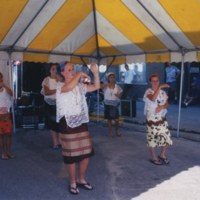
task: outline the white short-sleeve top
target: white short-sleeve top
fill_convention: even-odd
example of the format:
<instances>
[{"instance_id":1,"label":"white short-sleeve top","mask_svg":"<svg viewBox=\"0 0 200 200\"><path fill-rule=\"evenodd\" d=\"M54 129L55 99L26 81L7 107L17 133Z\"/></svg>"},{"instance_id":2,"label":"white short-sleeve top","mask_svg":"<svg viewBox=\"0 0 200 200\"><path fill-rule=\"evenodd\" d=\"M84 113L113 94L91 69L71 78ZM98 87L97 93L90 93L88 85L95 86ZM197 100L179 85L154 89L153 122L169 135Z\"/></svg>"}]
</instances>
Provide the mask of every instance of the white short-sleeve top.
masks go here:
<instances>
[{"instance_id":1,"label":"white short-sleeve top","mask_svg":"<svg viewBox=\"0 0 200 200\"><path fill-rule=\"evenodd\" d=\"M51 95L45 95L44 93L44 85L45 85L51 90L56 90L57 88L58 87L63 86L64 83L60 82L61 81L56 81L56 80L50 77L46 77L43 81L42 83L42 87L41 94L43 94L44 96L44 100L47 104L51 105L55 105L56 103L56 93Z\"/></svg>"},{"instance_id":2,"label":"white short-sleeve top","mask_svg":"<svg viewBox=\"0 0 200 200\"><path fill-rule=\"evenodd\" d=\"M163 117L166 115L167 111L167 109L163 109L158 113L155 112L157 107L160 105L164 105L166 102L168 98L168 97L165 91L161 90L159 92L157 98L153 101L150 100L147 96L150 94L154 94L154 91L150 88L148 88L145 93L143 99L145 103L144 114L148 117L154 116Z\"/></svg>"}]
</instances>

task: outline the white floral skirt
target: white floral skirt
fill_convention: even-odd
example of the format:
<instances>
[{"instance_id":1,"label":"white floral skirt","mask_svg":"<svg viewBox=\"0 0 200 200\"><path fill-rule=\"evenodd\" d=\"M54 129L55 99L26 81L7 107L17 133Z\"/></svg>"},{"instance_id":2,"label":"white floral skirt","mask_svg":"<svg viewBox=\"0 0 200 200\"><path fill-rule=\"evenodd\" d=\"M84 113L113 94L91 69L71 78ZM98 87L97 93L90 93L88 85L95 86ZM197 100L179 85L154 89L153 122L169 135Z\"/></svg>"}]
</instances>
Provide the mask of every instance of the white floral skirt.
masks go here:
<instances>
[{"instance_id":1,"label":"white floral skirt","mask_svg":"<svg viewBox=\"0 0 200 200\"><path fill-rule=\"evenodd\" d=\"M150 147L158 147L172 145L171 135L169 130L168 127L168 123L165 117L154 117L152 116L147 118L147 146Z\"/></svg>"}]
</instances>

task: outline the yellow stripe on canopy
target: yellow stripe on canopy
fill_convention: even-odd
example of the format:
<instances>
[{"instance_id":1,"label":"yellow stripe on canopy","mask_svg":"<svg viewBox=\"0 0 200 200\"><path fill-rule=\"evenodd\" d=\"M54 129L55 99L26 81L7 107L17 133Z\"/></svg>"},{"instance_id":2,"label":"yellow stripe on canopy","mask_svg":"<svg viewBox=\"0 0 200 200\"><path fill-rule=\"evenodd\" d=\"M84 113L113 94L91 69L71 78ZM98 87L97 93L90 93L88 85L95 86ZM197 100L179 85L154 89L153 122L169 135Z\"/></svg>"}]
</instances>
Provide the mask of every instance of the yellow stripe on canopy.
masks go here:
<instances>
[{"instance_id":1,"label":"yellow stripe on canopy","mask_svg":"<svg viewBox=\"0 0 200 200\"><path fill-rule=\"evenodd\" d=\"M78 49L73 53L75 54L79 54L88 55L92 55L92 54L96 49L96 42L95 35L93 36L87 41Z\"/></svg>"},{"instance_id":2,"label":"yellow stripe on canopy","mask_svg":"<svg viewBox=\"0 0 200 200\"><path fill-rule=\"evenodd\" d=\"M193 44L195 46L200 46L200 25L199 21L200 17L200 1L198 0L159 0L160 3L163 7L169 14L170 16L190 40Z\"/></svg>"},{"instance_id":3,"label":"yellow stripe on canopy","mask_svg":"<svg viewBox=\"0 0 200 200\"><path fill-rule=\"evenodd\" d=\"M82 58L82 59L80 57L76 57L76 56L71 56L70 62L74 64L84 64L84 62L86 63L89 63L89 59L88 58ZM82 60L82 59L84 59ZM84 62L83 61L84 60Z\"/></svg>"},{"instance_id":4,"label":"yellow stripe on canopy","mask_svg":"<svg viewBox=\"0 0 200 200\"><path fill-rule=\"evenodd\" d=\"M100 47L100 51L106 55L118 55L123 53L121 52L117 49L115 48L107 41L100 35L98 35L98 42Z\"/></svg>"},{"instance_id":5,"label":"yellow stripe on canopy","mask_svg":"<svg viewBox=\"0 0 200 200\"><path fill-rule=\"evenodd\" d=\"M47 50L51 50L53 49L64 40L64 38L68 36L82 21L92 10L92 5L91 1L79 0L68 0L60 9L36 38L29 44L29 48L34 49Z\"/></svg>"},{"instance_id":6,"label":"yellow stripe on canopy","mask_svg":"<svg viewBox=\"0 0 200 200\"><path fill-rule=\"evenodd\" d=\"M108 66L111 62L112 62L112 65L115 65L122 64L126 63L126 59L125 56L120 57L122 56L118 57L116 57L113 62L112 61L113 59L114 58L107 58L107 64Z\"/></svg>"},{"instance_id":7,"label":"yellow stripe on canopy","mask_svg":"<svg viewBox=\"0 0 200 200\"><path fill-rule=\"evenodd\" d=\"M109 21L124 35L131 41L145 51L162 49L166 49L166 48L143 24L121 1L117 0L107 1L109 0L95 0L97 12L98 11Z\"/></svg>"},{"instance_id":8,"label":"yellow stripe on canopy","mask_svg":"<svg viewBox=\"0 0 200 200\"><path fill-rule=\"evenodd\" d=\"M0 42L2 41L8 32L10 28L11 28L13 24L16 20L20 13L23 9L27 3L29 1L27 0L9 0L11 1L5 0L1 0L0 3Z\"/></svg>"},{"instance_id":9,"label":"yellow stripe on canopy","mask_svg":"<svg viewBox=\"0 0 200 200\"><path fill-rule=\"evenodd\" d=\"M170 62L170 54L168 53L164 53L162 54L147 54L146 56L146 60L147 64L149 62Z\"/></svg>"},{"instance_id":10,"label":"yellow stripe on canopy","mask_svg":"<svg viewBox=\"0 0 200 200\"><path fill-rule=\"evenodd\" d=\"M23 61L31 62L35 61L36 62L48 62L48 54L33 53L24 53L23 57Z\"/></svg>"}]
</instances>

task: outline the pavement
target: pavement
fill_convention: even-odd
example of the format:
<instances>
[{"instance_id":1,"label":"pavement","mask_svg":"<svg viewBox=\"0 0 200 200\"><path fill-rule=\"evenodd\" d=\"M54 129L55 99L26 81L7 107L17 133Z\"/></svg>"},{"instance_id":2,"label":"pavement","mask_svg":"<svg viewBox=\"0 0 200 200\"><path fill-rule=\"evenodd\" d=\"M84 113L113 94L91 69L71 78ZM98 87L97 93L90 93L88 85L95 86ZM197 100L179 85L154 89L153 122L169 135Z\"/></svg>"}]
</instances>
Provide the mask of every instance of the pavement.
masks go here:
<instances>
[{"instance_id":1,"label":"pavement","mask_svg":"<svg viewBox=\"0 0 200 200\"><path fill-rule=\"evenodd\" d=\"M68 176L66 171L66 167L63 163L61 153L50 148L51 143L49 131L44 129L39 130L27 129L17 129L17 132L13 134L13 150L17 156L16 159L6 161L0 160L0 200L62 200L66 199L97 200L190 200L200 200L200 158L200 142L200 120L199 116L200 110L200 106L191 106L187 108L182 108L181 113L181 120L179 137L177 137L178 109L178 105L170 104L167 117L172 135L173 143L168 152L168 156L171 165L157 166L149 162L150 157L145 142L145 135L146 131L145 122L145 116L143 115L144 103L141 101L137 101L137 113L135 118L131 118L126 116L121 116L120 132L122 133L122 137L109 138L107 131L106 121L99 116L99 123L95 122L97 118L93 116L88 126L94 142L95 155L91 159L87 175L87 179L94 187L94 191L88 191L80 190L79 196L72 196L68 191Z\"/></svg>"},{"instance_id":2,"label":"pavement","mask_svg":"<svg viewBox=\"0 0 200 200\"><path fill-rule=\"evenodd\" d=\"M68 191L68 177L65 166L62 161L61 151L50 149L51 142L49 130L42 130L20 129L13 135L13 150L17 156L16 159L4 161L0 159L0 200L69 200L73 199L86 200L191 200L200 200L200 150L200 143L196 141L188 140L181 137L172 137L173 141L173 145L169 148L167 156L171 160L169 165L156 166L149 162L150 156L145 141L145 135L144 126L136 123L125 123L121 124L120 132L123 133L121 137L109 137L107 127L105 123L89 122L89 129L93 139L95 154L91 159L87 175L87 179L94 187L93 191L80 190L80 194L76 196L72 196Z\"/></svg>"}]
</instances>

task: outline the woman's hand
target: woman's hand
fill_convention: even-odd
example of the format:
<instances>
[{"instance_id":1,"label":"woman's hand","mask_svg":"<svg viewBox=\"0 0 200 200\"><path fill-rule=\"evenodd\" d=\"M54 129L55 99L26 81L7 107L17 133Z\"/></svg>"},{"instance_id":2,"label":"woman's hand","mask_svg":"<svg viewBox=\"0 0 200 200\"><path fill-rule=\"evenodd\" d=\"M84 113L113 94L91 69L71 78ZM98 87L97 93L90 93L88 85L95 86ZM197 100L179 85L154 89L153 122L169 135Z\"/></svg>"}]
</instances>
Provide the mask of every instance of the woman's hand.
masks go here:
<instances>
[{"instance_id":1,"label":"woman's hand","mask_svg":"<svg viewBox=\"0 0 200 200\"><path fill-rule=\"evenodd\" d=\"M87 83L91 81L90 76L83 72L78 72L77 75L81 78L83 83L86 83L87 81Z\"/></svg>"},{"instance_id":2,"label":"woman's hand","mask_svg":"<svg viewBox=\"0 0 200 200\"><path fill-rule=\"evenodd\" d=\"M93 74L97 74L98 73L98 69L97 64L93 63L92 62L90 69L91 70Z\"/></svg>"},{"instance_id":3,"label":"woman's hand","mask_svg":"<svg viewBox=\"0 0 200 200\"><path fill-rule=\"evenodd\" d=\"M159 113L163 108L163 106L161 105L157 107L155 111L157 113Z\"/></svg>"},{"instance_id":4,"label":"woman's hand","mask_svg":"<svg viewBox=\"0 0 200 200\"><path fill-rule=\"evenodd\" d=\"M161 84L159 87L160 89L165 88L169 88L170 86L169 85L165 83L166 84Z\"/></svg>"}]
</instances>

